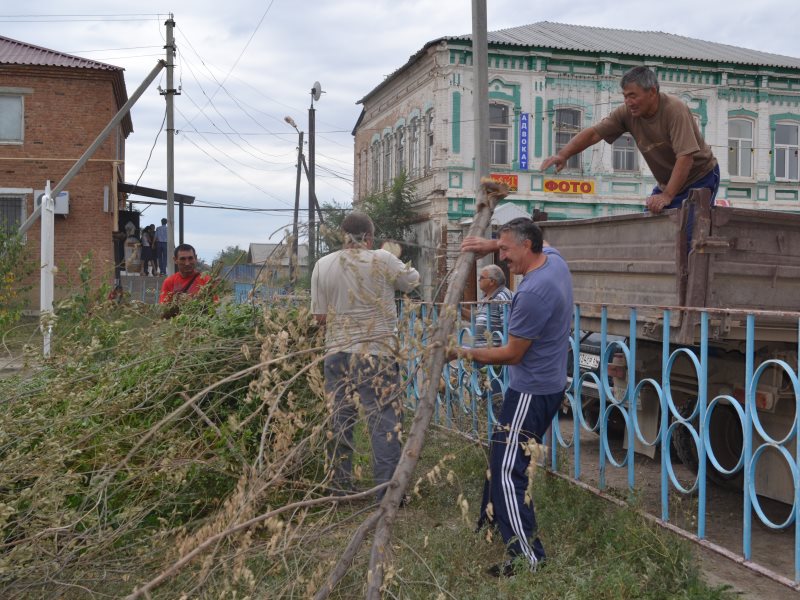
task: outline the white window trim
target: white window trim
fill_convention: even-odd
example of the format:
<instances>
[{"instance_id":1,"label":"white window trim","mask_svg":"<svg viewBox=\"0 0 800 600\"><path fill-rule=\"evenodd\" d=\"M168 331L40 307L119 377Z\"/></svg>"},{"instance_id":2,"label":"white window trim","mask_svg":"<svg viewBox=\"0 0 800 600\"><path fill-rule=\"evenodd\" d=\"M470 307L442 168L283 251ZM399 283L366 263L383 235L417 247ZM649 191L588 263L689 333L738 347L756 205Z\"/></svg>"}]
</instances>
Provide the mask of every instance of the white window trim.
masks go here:
<instances>
[{"instance_id":1,"label":"white window trim","mask_svg":"<svg viewBox=\"0 0 800 600\"><path fill-rule=\"evenodd\" d=\"M755 156L754 152L756 135L756 123L754 119L743 117L731 117L728 121L741 121L749 123L752 128L752 135L749 140L751 145L750 158L750 176L744 176L739 174L733 175L731 172L731 141L740 142L748 138L732 138L729 133L728 138L728 173L731 180L737 182L751 182L756 180L755 160ZM740 144L737 148L739 155L741 154L741 149ZM737 170L740 170L741 163L737 163Z\"/></svg>"},{"instance_id":2,"label":"white window trim","mask_svg":"<svg viewBox=\"0 0 800 600\"><path fill-rule=\"evenodd\" d=\"M0 145L7 146L20 146L24 144L25 134L25 95L24 91L28 88L14 88L0 87L0 96L5 96L18 97L20 100L20 139L4 139L0 138Z\"/></svg>"},{"instance_id":3,"label":"white window trim","mask_svg":"<svg viewBox=\"0 0 800 600\"><path fill-rule=\"evenodd\" d=\"M490 157L490 162L491 166L498 167L510 168L513 160L513 141L511 133L512 131L512 119L514 116L514 106L508 103L499 101L490 101L489 105L504 106L507 110L507 122L505 125L489 123L489 129L504 129L506 132L506 155L507 161L503 163L491 162L492 154L492 146L491 133L489 138L490 147L489 151Z\"/></svg>"},{"instance_id":4,"label":"white window trim","mask_svg":"<svg viewBox=\"0 0 800 600\"><path fill-rule=\"evenodd\" d=\"M27 211L28 203L28 196L32 196L34 192L33 188L6 188L0 187L0 196L13 197L18 197L22 199L21 205L20 224L24 224L29 216ZM27 239L27 233L22 239Z\"/></svg>"},{"instance_id":5,"label":"white window trim","mask_svg":"<svg viewBox=\"0 0 800 600\"><path fill-rule=\"evenodd\" d=\"M573 134L571 140L582 130L581 124L583 123L584 115L584 111L581 107L575 106L559 106L554 110L553 117L553 143L554 153L557 153L560 149L557 141L558 133L563 132L568 132ZM561 128L557 120L558 114L560 110L567 111L574 111L578 113L578 125L573 132L569 127L565 128ZM569 158L564 167L563 171L569 173L583 173L583 157L581 152ZM577 166L569 166L569 161L574 159L578 162ZM612 157L612 169L613 167L613 155Z\"/></svg>"},{"instance_id":6,"label":"white window trim","mask_svg":"<svg viewBox=\"0 0 800 600\"><path fill-rule=\"evenodd\" d=\"M617 173L640 173L640 165L638 148L633 137L630 133L625 133L616 140L612 146L612 170ZM616 168L615 164L615 160L618 150L614 145L618 141L622 139L626 136L633 142L631 148L634 161L633 169ZM626 147L625 151L627 151Z\"/></svg>"},{"instance_id":7,"label":"white window trim","mask_svg":"<svg viewBox=\"0 0 800 600\"><path fill-rule=\"evenodd\" d=\"M786 144L778 144L776 140L773 146L773 162L775 177L775 181L786 182L795 182L800 181L800 123L793 121L789 121L785 122L779 122L775 124L776 128L780 125L786 125L795 127L798 131L798 144L794 146ZM777 149L787 149L787 159L788 159L792 150L798 153L798 178L794 179L787 177L779 177L777 173L778 172L777 165ZM788 161L786 164L788 174ZM775 136L777 139L777 130Z\"/></svg>"}]
</instances>

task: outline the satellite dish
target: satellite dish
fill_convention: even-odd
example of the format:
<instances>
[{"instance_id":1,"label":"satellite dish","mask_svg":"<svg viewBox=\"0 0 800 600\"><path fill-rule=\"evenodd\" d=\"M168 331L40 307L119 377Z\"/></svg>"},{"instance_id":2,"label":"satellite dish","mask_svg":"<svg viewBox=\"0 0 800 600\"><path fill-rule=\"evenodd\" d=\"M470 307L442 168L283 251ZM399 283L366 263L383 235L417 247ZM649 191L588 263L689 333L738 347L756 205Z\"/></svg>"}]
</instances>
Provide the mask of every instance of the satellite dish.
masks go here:
<instances>
[{"instance_id":1,"label":"satellite dish","mask_svg":"<svg viewBox=\"0 0 800 600\"><path fill-rule=\"evenodd\" d=\"M320 99L322 91L321 85L317 80L313 85L313 86L311 91L313 100L317 101Z\"/></svg>"}]
</instances>

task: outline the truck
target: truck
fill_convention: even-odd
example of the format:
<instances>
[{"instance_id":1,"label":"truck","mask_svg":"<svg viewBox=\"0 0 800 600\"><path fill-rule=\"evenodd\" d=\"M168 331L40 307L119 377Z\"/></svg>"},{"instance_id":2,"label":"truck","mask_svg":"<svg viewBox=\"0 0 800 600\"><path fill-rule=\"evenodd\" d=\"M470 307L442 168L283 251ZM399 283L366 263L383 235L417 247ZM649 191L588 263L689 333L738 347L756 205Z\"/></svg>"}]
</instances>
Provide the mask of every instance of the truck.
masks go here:
<instances>
[{"instance_id":1,"label":"truck","mask_svg":"<svg viewBox=\"0 0 800 600\"><path fill-rule=\"evenodd\" d=\"M608 334L631 337L631 308L635 306L636 365L625 365L624 352L613 352L607 372L613 374L613 395L625 399L630 370L634 369L636 382L649 378L662 384L662 340L668 337L670 353L685 347L699 356L701 311L708 312L708 352L707 403L721 396L710 416L708 434L710 446L722 470L707 466L708 479L742 485L743 473L740 462L744 445L742 422L733 402L745 407L745 354L747 313L755 313L755 367L769 359L784 360L797 373L800 294L800 214L711 205L709 190L695 190L682 207L653 214L648 212L573 220L540 222L546 240L564 256L572 273L575 302L580 308L580 330L599 332L604 309ZM798 402L790 378L782 368L770 365L760 377L754 396L758 419L769 437L780 441L793 430ZM763 452L755 471L756 493L789 504L794 503L794 484L791 469L783 455L773 448ZM697 421L698 377L695 366L685 352L678 352L669 377L669 393L681 416L690 422L698 435L703 435ZM639 428L646 445L626 431L626 446L633 437L636 452L654 457L660 425L661 404L654 386L644 386L636 407ZM696 473L699 463L697 446L688 428L682 425L674 429L671 451ZM764 442L753 428L753 450ZM664 316L667 309L671 319L666 327Z\"/></svg>"}]
</instances>

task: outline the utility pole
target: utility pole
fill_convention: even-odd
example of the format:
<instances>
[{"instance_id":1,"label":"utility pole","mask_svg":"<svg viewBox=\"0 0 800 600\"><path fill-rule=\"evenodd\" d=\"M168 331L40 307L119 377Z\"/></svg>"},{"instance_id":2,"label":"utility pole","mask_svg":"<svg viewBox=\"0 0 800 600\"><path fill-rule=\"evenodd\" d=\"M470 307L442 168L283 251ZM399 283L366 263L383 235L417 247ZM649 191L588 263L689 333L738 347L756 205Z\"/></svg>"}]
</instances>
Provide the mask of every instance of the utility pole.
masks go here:
<instances>
[{"instance_id":1,"label":"utility pole","mask_svg":"<svg viewBox=\"0 0 800 600\"><path fill-rule=\"evenodd\" d=\"M475 179L474 183L476 198L480 187L480 179L489 175L489 112L488 89L488 52L487 29L487 15L486 0L472 0L472 22L473 26L472 41L473 68L475 87L473 97L476 105L475 110L474 132L475 142Z\"/></svg>"},{"instance_id":2,"label":"utility pole","mask_svg":"<svg viewBox=\"0 0 800 600\"><path fill-rule=\"evenodd\" d=\"M309 109L309 166L308 189L308 267L310 273L316 260L316 245L315 196L315 111L313 101L313 89L311 105Z\"/></svg>"},{"instance_id":3,"label":"utility pole","mask_svg":"<svg viewBox=\"0 0 800 600\"><path fill-rule=\"evenodd\" d=\"M174 85L174 65L175 47L173 34L174 24L173 15L171 12L165 24L166 28L166 90L160 92L166 97L167 159L167 213L168 227L167 270L169 275L174 274L174 256L175 242L174 219L175 214L174 207L174 98L176 92Z\"/></svg>"},{"instance_id":4,"label":"utility pole","mask_svg":"<svg viewBox=\"0 0 800 600\"><path fill-rule=\"evenodd\" d=\"M309 110L309 159L308 172L309 192L308 215L308 226L309 230L308 235L308 265L309 273L312 273L316 258L316 221L315 210L316 206L315 183L315 114L314 101L320 99L322 91L321 86L319 82L315 82L311 90L311 104Z\"/></svg>"}]
</instances>

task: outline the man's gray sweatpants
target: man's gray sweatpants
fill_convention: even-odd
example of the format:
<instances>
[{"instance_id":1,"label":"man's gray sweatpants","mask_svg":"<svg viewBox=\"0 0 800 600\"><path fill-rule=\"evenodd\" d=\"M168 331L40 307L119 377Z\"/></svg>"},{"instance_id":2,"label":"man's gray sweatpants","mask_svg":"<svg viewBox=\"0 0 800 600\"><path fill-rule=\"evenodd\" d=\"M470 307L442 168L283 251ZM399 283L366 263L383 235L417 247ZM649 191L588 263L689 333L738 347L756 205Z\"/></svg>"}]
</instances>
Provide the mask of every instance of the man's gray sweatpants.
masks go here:
<instances>
[{"instance_id":1,"label":"man's gray sweatpants","mask_svg":"<svg viewBox=\"0 0 800 600\"><path fill-rule=\"evenodd\" d=\"M334 435L328 453L334 469L332 487L343 490L353 490L352 468L353 440L353 427L358 419L358 407L362 406L366 415L371 440L373 477L376 484L383 483L391 479L401 454L401 447L399 439L401 406L399 366L392 356L363 355L340 352L326 357L324 363L325 391L333 407L332 423ZM378 495L379 500L384 495L382 490Z\"/></svg>"}]
</instances>

